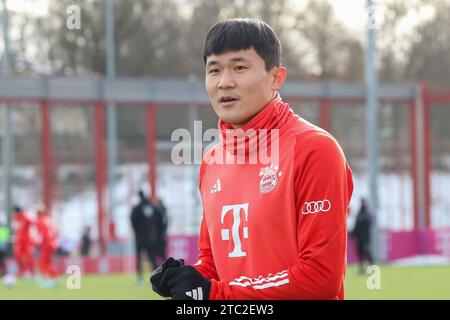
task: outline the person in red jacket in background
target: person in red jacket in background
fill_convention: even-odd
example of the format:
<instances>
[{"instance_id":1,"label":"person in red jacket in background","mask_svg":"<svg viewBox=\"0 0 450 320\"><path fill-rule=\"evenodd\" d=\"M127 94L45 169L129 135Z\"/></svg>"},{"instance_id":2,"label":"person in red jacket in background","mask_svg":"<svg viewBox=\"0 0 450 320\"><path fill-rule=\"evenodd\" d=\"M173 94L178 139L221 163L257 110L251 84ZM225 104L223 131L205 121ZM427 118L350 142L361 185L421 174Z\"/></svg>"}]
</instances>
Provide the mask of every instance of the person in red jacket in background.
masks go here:
<instances>
[{"instance_id":1,"label":"person in red jacket in background","mask_svg":"<svg viewBox=\"0 0 450 320\"><path fill-rule=\"evenodd\" d=\"M49 286L57 284L58 280L58 273L53 263L53 257L58 247L57 238L58 233L44 205L39 205L37 208L37 229L39 233L41 241L40 242L40 249L39 268L42 275L45 279L44 285Z\"/></svg>"},{"instance_id":2,"label":"person in red jacket in background","mask_svg":"<svg viewBox=\"0 0 450 320\"><path fill-rule=\"evenodd\" d=\"M19 276L23 276L27 278L31 277L34 273L34 267L33 252L34 248L32 239L30 231L34 221L21 207L16 206L13 211L14 213L13 220L15 232L14 243L14 257L17 263L19 271Z\"/></svg>"},{"instance_id":3,"label":"person in red jacket in background","mask_svg":"<svg viewBox=\"0 0 450 320\"><path fill-rule=\"evenodd\" d=\"M279 92L286 79L286 68L281 65L281 45L273 29L261 20L251 19L232 19L217 23L208 31L203 52L205 67L205 83L211 104L219 119L220 141L205 154L200 169L199 185L203 207L203 217L200 228L199 243L199 260L194 266L184 265L184 261L169 258L152 275L150 280L155 291L161 295L175 299L215 300L274 299L343 299L347 249L347 210L353 190L352 174L341 147L331 134L296 115L287 103L283 102Z\"/></svg>"}]
</instances>

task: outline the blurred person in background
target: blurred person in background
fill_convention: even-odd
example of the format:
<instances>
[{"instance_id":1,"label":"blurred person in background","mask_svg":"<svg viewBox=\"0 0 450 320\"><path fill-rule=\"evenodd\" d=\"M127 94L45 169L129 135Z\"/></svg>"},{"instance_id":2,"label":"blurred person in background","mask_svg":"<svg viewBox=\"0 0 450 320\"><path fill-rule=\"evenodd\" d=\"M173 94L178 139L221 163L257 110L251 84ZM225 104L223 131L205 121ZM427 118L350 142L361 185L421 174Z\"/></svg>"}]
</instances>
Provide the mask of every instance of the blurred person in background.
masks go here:
<instances>
[{"instance_id":1,"label":"blurred person in background","mask_svg":"<svg viewBox=\"0 0 450 320\"><path fill-rule=\"evenodd\" d=\"M84 257L86 257L90 255L91 243L92 243L91 234L91 228L90 226L86 226L84 229L81 239L80 248L80 255Z\"/></svg>"},{"instance_id":2,"label":"blurred person in background","mask_svg":"<svg viewBox=\"0 0 450 320\"><path fill-rule=\"evenodd\" d=\"M131 215L131 223L134 234L135 244L136 263L137 285L144 285L143 277L142 262L142 253L145 252L151 264L153 269L157 268L158 245L159 243L159 233L158 220L159 222L158 213L159 210L151 200L145 196L144 192L142 190L138 192L139 202L132 210Z\"/></svg>"},{"instance_id":3,"label":"blurred person in background","mask_svg":"<svg viewBox=\"0 0 450 320\"><path fill-rule=\"evenodd\" d=\"M10 232L9 228L5 224L2 216L2 220L0 222L0 277L4 276L5 275L7 270L6 267L6 258L8 251L8 247L10 239Z\"/></svg>"},{"instance_id":4,"label":"blurred person in background","mask_svg":"<svg viewBox=\"0 0 450 320\"><path fill-rule=\"evenodd\" d=\"M360 208L357 215L352 235L356 242L357 247L357 251L359 263L359 273L365 273L364 267L364 263L367 259L370 265L374 263L370 251L370 247L371 243L370 238L370 233L372 221L372 215L368 206L365 198L361 198L361 203Z\"/></svg>"},{"instance_id":5,"label":"blurred person in background","mask_svg":"<svg viewBox=\"0 0 450 320\"><path fill-rule=\"evenodd\" d=\"M53 262L53 258L58 247L58 241L57 243L58 233L46 209L45 205L41 204L37 206L37 229L40 236L40 241L39 246L40 250L39 267L43 279L37 279L38 283L39 284L45 287L52 287L59 284L58 274Z\"/></svg>"},{"instance_id":6,"label":"blurred person in background","mask_svg":"<svg viewBox=\"0 0 450 320\"><path fill-rule=\"evenodd\" d=\"M161 198L156 198L156 207L158 208L157 213L158 235L159 240L158 241L158 256L161 260L160 262L164 261L167 257L167 234L168 222L167 209L164 203Z\"/></svg>"},{"instance_id":7,"label":"blurred person in background","mask_svg":"<svg viewBox=\"0 0 450 320\"><path fill-rule=\"evenodd\" d=\"M27 278L31 278L34 274L34 264L33 255L34 245L32 240L30 231L34 223L34 220L23 209L18 206L16 206L13 211L14 215L13 216L14 242L14 246L13 250L15 259L17 263L19 270L19 276Z\"/></svg>"}]
</instances>

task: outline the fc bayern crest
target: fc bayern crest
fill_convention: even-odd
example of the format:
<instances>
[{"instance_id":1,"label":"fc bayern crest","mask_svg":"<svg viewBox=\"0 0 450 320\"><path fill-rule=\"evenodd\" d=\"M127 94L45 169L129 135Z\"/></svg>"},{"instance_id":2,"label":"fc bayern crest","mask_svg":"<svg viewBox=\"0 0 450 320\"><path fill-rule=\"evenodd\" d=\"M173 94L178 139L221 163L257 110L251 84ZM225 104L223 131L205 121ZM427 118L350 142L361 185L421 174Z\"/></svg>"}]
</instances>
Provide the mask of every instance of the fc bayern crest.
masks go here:
<instances>
[{"instance_id":1,"label":"fc bayern crest","mask_svg":"<svg viewBox=\"0 0 450 320\"><path fill-rule=\"evenodd\" d=\"M266 167L261 169L260 174L260 185L259 183L261 193L268 193L273 191L276 187L277 186L279 177L281 177L282 173L277 165L272 164L270 167Z\"/></svg>"}]
</instances>

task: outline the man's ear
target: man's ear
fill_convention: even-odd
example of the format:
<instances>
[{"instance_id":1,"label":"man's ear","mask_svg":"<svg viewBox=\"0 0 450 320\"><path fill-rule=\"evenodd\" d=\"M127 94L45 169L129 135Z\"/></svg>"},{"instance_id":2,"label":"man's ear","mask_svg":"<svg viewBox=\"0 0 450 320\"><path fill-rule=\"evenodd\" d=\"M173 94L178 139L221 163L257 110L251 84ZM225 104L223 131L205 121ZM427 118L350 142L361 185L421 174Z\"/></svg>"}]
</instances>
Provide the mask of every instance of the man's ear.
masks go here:
<instances>
[{"instance_id":1,"label":"man's ear","mask_svg":"<svg viewBox=\"0 0 450 320\"><path fill-rule=\"evenodd\" d=\"M279 67L274 67L272 70L273 77L272 90L277 91L281 90L280 89L283 85L286 79L287 75L287 71L285 67L283 66Z\"/></svg>"}]
</instances>

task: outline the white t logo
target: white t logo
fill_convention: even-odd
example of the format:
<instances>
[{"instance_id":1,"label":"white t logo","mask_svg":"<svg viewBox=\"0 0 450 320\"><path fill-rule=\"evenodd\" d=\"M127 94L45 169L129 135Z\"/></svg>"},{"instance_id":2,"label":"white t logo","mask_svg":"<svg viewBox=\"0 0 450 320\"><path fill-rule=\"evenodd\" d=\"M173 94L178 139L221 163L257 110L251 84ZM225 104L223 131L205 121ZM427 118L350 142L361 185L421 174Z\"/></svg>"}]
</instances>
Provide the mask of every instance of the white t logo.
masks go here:
<instances>
[{"instance_id":1,"label":"white t logo","mask_svg":"<svg viewBox=\"0 0 450 320\"><path fill-rule=\"evenodd\" d=\"M242 249L241 240L239 236L239 229L241 220L240 215L240 210L243 209L245 214L245 221L249 220L248 219L248 203L236 205L227 205L222 208L221 219L221 223L224 224L224 218L228 212L233 211L233 216L232 233L231 231L232 236L232 240L234 244L234 248L232 252L227 256L232 257L239 257L246 256L246 252L243 252ZM221 229L221 236L222 240L230 240L230 229ZM243 237L248 239L248 228L243 226Z\"/></svg>"}]
</instances>

